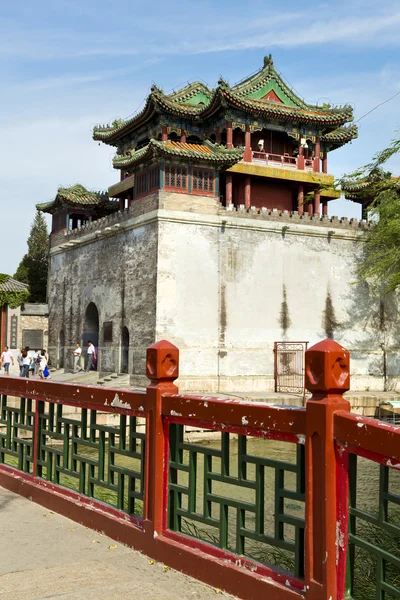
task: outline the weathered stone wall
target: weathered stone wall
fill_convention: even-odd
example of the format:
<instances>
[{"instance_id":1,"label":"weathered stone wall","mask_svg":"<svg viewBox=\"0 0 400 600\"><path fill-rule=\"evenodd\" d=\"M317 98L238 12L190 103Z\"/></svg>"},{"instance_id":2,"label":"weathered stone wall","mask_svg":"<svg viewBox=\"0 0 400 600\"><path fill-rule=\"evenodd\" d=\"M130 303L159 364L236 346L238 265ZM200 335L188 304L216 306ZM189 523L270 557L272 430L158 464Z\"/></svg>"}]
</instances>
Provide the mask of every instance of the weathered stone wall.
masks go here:
<instances>
[{"instance_id":1,"label":"weathered stone wall","mask_svg":"<svg viewBox=\"0 0 400 600\"><path fill-rule=\"evenodd\" d=\"M120 346L122 327L127 326L130 335L129 372L140 375L139 381L144 381L146 347L155 341L155 310L157 235L157 222L150 220L143 224L138 219L126 230L122 228L114 231L111 236L107 231L102 238L94 234L87 237L82 236L79 246L64 248L53 248L50 255L49 307L50 315L50 351L60 359L60 331L65 335L65 368L72 369L72 349L76 342L81 342L85 327L85 315L88 305L92 302L96 305L99 315L99 371L119 372L121 359ZM104 322L112 322L112 341L103 343L103 326Z\"/></svg>"},{"instance_id":2,"label":"weathered stone wall","mask_svg":"<svg viewBox=\"0 0 400 600\"><path fill-rule=\"evenodd\" d=\"M91 301L98 307L100 322L100 371L120 370L121 327L127 326L130 334L129 367L133 384L145 384L145 348L157 339L169 339L181 350L180 389L212 391L267 391L274 388L274 342L283 340L315 343L331 334L352 352L352 389L383 389L384 369L389 389L396 389L399 368L397 302L388 299L383 305L371 299L367 290L355 284L355 266L363 250L363 231L369 224L354 220L312 217L268 209L226 210L214 199L161 192L134 202L130 209L70 233L52 244L49 295L50 321L50 352L57 355L61 330L65 335L65 346L69 351L82 338L85 311ZM103 342L103 323L113 322L112 342ZM72 353L67 352L66 367L72 368Z\"/></svg>"},{"instance_id":3,"label":"weathered stone wall","mask_svg":"<svg viewBox=\"0 0 400 600\"><path fill-rule=\"evenodd\" d=\"M21 311L20 320L20 335L21 345L23 345L23 341L24 337L23 334L24 330L41 330L43 333L43 343L42 348L47 349L48 345L48 316L26 315ZM37 350L41 348L32 348L32 350Z\"/></svg>"},{"instance_id":4,"label":"weathered stone wall","mask_svg":"<svg viewBox=\"0 0 400 600\"><path fill-rule=\"evenodd\" d=\"M291 222L280 218L264 220L257 215L223 212L217 217L159 211L160 218L157 305L157 339L167 338L181 349L180 389L219 391L257 391L272 390L274 383L274 341L305 341L312 345L330 334L352 352L352 389L383 389L383 343L386 353L388 387L395 390L399 365L397 314L395 303L386 307L386 324L382 324L379 305L369 297L368 291L355 284L355 265L363 249L362 233L357 225L353 230L349 222L345 229L331 221L329 228L319 219L316 226L293 215Z\"/></svg>"}]
</instances>

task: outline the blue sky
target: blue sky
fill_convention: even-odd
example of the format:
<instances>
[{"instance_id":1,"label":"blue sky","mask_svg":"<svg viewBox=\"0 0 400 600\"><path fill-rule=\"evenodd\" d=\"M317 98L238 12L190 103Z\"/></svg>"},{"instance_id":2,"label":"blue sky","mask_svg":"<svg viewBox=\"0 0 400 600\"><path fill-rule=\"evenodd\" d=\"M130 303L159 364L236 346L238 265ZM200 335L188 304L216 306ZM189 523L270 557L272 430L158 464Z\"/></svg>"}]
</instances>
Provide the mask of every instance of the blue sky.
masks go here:
<instances>
[{"instance_id":1,"label":"blue sky","mask_svg":"<svg viewBox=\"0 0 400 600\"><path fill-rule=\"evenodd\" d=\"M276 67L296 91L310 103L329 101L334 104L353 103L356 119L400 90L400 2L389 0L383 2L341 0L331 3L287 1L281 4L267 0L169 1L140 2L133 0L108 1L104 0L16 0L0 3L0 42L1 112L0 172L1 194L0 238L4 260L0 270L12 274L26 250L26 241L37 203L52 199L58 187L80 182L92 189L104 189L117 180L119 175L111 168L112 149L91 141L93 124L110 122L115 117L127 117L140 109L153 81L167 92L195 78L213 86L222 74L232 85L261 67L264 55L272 53ZM338 177L368 162L375 151L386 146L400 127L400 95L361 121L359 139L330 155L329 171ZM359 206L340 199L330 204L330 212L339 216L359 216ZM400 157L395 157L389 165L393 173L400 173Z\"/></svg>"}]
</instances>

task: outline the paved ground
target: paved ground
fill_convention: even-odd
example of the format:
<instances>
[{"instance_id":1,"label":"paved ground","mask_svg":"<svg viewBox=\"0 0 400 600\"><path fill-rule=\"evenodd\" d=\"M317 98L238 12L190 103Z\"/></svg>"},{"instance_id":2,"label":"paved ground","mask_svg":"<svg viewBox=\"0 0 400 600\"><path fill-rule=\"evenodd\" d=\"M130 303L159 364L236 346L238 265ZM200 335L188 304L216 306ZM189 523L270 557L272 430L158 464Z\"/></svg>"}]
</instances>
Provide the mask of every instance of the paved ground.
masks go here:
<instances>
[{"instance_id":1,"label":"paved ground","mask_svg":"<svg viewBox=\"0 0 400 600\"><path fill-rule=\"evenodd\" d=\"M207 600L217 598L234 599L230 596L152 561L147 557L115 542L111 539L75 523L36 504L0 488L0 600L48 600L52 599L77 600L184 600L192 599Z\"/></svg>"}]
</instances>

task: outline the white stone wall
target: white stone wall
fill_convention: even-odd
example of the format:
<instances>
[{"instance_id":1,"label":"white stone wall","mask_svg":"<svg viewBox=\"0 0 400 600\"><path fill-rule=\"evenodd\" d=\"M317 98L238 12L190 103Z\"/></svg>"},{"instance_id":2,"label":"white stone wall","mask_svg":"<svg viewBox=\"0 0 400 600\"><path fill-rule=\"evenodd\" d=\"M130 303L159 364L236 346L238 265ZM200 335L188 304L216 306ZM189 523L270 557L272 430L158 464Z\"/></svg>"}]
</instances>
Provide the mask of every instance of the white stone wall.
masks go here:
<instances>
[{"instance_id":1,"label":"white stone wall","mask_svg":"<svg viewBox=\"0 0 400 600\"><path fill-rule=\"evenodd\" d=\"M385 335L377 329L378 306L355 283L354 267L363 247L362 234L359 230L320 227L316 225L261 220L259 215L244 219L237 215L224 212L218 216L193 215L160 211L157 299L157 339L168 339L180 348L180 389L220 391L257 391L274 390L274 341L306 341L311 345L325 338L327 299L329 293L333 310L331 317L338 325L334 329L334 338L352 352L352 389L383 389L382 367L383 353L380 345ZM386 336L389 387L394 390L397 384L398 353L395 319ZM285 287L290 327L284 332L281 317L284 289Z\"/></svg>"},{"instance_id":2,"label":"white stone wall","mask_svg":"<svg viewBox=\"0 0 400 600\"><path fill-rule=\"evenodd\" d=\"M198 197L194 205L186 195L161 192L135 202L129 210L64 237L61 241L53 240L51 253L49 295L49 350L57 357L60 330L64 329L67 351L82 337L86 306L93 301L100 312L100 371L119 371L121 331L124 324L130 331L129 371L134 385L145 385L145 349L156 340L167 339L180 348L180 390L234 392L273 390L274 384L274 342L285 340L315 343L327 337L326 314L329 299L331 306L330 320L334 325L334 338L351 351L352 390L383 389L383 346L386 354L386 379L389 389L396 389L400 364L397 301L387 300L383 308L369 296L368 290L355 283L355 266L363 250L363 224L326 218L320 219L265 211L226 211L213 199ZM102 323L113 321L113 341L102 344ZM284 329L282 316L284 296L287 304L286 319L289 326ZM66 366L72 368L72 355L69 351Z\"/></svg>"}]
</instances>

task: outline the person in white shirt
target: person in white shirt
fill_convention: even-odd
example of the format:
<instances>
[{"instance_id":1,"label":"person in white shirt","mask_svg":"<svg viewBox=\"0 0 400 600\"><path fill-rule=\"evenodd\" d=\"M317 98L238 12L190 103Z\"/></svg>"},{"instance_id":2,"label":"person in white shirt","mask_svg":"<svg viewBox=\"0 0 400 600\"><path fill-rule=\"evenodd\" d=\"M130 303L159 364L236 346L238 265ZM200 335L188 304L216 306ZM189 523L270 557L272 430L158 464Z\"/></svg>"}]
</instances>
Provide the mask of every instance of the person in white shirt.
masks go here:
<instances>
[{"instance_id":1,"label":"person in white shirt","mask_svg":"<svg viewBox=\"0 0 400 600\"><path fill-rule=\"evenodd\" d=\"M74 356L74 371L75 373L82 370L81 366L80 365L80 360L82 352L82 350L79 343L76 343L76 347L72 352Z\"/></svg>"},{"instance_id":2,"label":"person in white shirt","mask_svg":"<svg viewBox=\"0 0 400 600\"><path fill-rule=\"evenodd\" d=\"M95 352L95 348L92 342L89 339L88 344L88 351L87 349L88 359L86 368L86 372L87 372L92 368L94 364Z\"/></svg>"},{"instance_id":3,"label":"person in white shirt","mask_svg":"<svg viewBox=\"0 0 400 600\"><path fill-rule=\"evenodd\" d=\"M9 376L9 372L10 364L14 365L14 361L12 353L9 350L8 346L4 346L4 350L1 355L1 363L4 368L5 373L8 377Z\"/></svg>"},{"instance_id":4,"label":"person in white shirt","mask_svg":"<svg viewBox=\"0 0 400 600\"><path fill-rule=\"evenodd\" d=\"M48 363L45 350L42 350L40 354L40 361L38 374L41 379L45 379L44 372L45 369Z\"/></svg>"},{"instance_id":5,"label":"person in white shirt","mask_svg":"<svg viewBox=\"0 0 400 600\"><path fill-rule=\"evenodd\" d=\"M29 354L29 348L28 346L23 349L18 357L18 361L20 366L20 377L24 377L29 378L29 372L30 364L31 360Z\"/></svg>"},{"instance_id":6,"label":"person in white shirt","mask_svg":"<svg viewBox=\"0 0 400 600\"><path fill-rule=\"evenodd\" d=\"M38 373L40 364L41 354L41 350L37 350L34 356L34 375L35 377Z\"/></svg>"}]
</instances>

